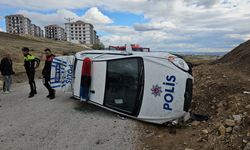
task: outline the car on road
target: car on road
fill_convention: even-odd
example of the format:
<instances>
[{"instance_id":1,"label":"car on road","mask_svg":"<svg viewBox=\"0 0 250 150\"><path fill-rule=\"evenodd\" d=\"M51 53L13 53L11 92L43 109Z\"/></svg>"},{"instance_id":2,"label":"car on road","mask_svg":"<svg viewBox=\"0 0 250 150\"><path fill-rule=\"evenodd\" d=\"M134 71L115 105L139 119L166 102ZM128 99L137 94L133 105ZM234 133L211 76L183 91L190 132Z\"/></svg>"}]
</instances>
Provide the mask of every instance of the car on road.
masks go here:
<instances>
[{"instance_id":1,"label":"car on road","mask_svg":"<svg viewBox=\"0 0 250 150\"><path fill-rule=\"evenodd\" d=\"M63 56L55 57L52 63L51 78L51 84L53 88L62 89L66 92L72 92L73 96L81 101L85 101L117 113L133 118L152 123L161 124L177 120L181 120L189 115L189 111L191 103L192 97L193 78L191 72L191 67L181 58L172 54L164 52L143 52L123 51L101 50L90 50L76 53L75 55L69 56Z\"/></svg>"}]
</instances>

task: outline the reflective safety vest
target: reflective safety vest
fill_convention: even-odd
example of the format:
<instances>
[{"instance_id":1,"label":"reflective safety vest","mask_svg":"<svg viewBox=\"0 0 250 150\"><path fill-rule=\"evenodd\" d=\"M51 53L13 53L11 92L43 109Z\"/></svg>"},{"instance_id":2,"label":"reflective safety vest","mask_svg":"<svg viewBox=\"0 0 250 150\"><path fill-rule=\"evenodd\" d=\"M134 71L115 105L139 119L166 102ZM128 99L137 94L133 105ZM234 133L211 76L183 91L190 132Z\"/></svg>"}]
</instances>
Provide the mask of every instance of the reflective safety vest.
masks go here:
<instances>
[{"instance_id":1,"label":"reflective safety vest","mask_svg":"<svg viewBox=\"0 0 250 150\"><path fill-rule=\"evenodd\" d=\"M35 59L36 57L30 54L29 54L25 56L24 57L24 61L31 61Z\"/></svg>"},{"instance_id":2,"label":"reflective safety vest","mask_svg":"<svg viewBox=\"0 0 250 150\"><path fill-rule=\"evenodd\" d=\"M40 62L40 59L39 59L34 56L30 54L26 54L28 55L24 56L24 66L26 70L26 72L34 72L35 70L35 65L38 66L39 66Z\"/></svg>"}]
</instances>

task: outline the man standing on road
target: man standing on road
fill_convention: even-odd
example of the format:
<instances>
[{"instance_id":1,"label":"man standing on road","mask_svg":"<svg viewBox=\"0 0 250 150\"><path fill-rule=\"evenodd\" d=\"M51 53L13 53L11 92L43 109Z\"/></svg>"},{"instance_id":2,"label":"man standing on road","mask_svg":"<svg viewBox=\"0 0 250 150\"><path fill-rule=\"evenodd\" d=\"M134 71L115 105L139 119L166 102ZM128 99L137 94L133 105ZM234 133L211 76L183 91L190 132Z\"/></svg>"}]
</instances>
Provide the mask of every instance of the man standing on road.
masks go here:
<instances>
[{"instance_id":1,"label":"man standing on road","mask_svg":"<svg viewBox=\"0 0 250 150\"><path fill-rule=\"evenodd\" d=\"M1 60L0 66L0 70L4 80L3 85L3 93L6 94L10 92L11 85L12 81L12 74L14 74L13 68L12 66L12 62L11 58L9 54L5 54L7 55Z\"/></svg>"},{"instance_id":2,"label":"man standing on road","mask_svg":"<svg viewBox=\"0 0 250 150\"><path fill-rule=\"evenodd\" d=\"M35 69L39 66L40 62L40 59L37 58L29 53L29 48L25 47L23 47L22 50L22 52L24 56L24 65L28 79L29 80L30 88L29 98L34 97L35 94L37 94L35 80L34 81L35 75Z\"/></svg>"},{"instance_id":3,"label":"man standing on road","mask_svg":"<svg viewBox=\"0 0 250 150\"><path fill-rule=\"evenodd\" d=\"M46 54L46 58L44 67L42 71L43 79L43 83L44 85L47 89L49 93L47 96L47 98L54 99L55 97L55 90L51 88L50 83L51 66L53 60L55 56L56 55L52 54L51 50L47 48L47 49L44 50Z\"/></svg>"}]
</instances>

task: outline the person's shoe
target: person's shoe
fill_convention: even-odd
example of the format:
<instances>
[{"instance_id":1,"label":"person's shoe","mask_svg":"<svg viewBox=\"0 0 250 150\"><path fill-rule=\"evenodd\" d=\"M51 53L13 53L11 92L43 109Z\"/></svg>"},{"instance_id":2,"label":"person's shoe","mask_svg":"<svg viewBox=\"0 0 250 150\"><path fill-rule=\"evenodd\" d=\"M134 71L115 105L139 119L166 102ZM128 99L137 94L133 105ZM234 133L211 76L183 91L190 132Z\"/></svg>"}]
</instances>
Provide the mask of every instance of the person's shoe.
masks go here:
<instances>
[{"instance_id":1,"label":"person's shoe","mask_svg":"<svg viewBox=\"0 0 250 150\"><path fill-rule=\"evenodd\" d=\"M52 99L56 98L55 97L55 90L49 94L51 96L48 98Z\"/></svg>"},{"instance_id":2,"label":"person's shoe","mask_svg":"<svg viewBox=\"0 0 250 150\"><path fill-rule=\"evenodd\" d=\"M9 94L11 92L7 91L4 91L3 94Z\"/></svg>"},{"instance_id":3,"label":"person's shoe","mask_svg":"<svg viewBox=\"0 0 250 150\"><path fill-rule=\"evenodd\" d=\"M30 98L34 97L34 93L30 93L28 98Z\"/></svg>"},{"instance_id":4,"label":"person's shoe","mask_svg":"<svg viewBox=\"0 0 250 150\"><path fill-rule=\"evenodd\" d=\"M51 95L49 94L45 97L50 98Z\"/></svg>"},{"instance_id":5,"label":"person's shoe","mask_svg":"<svg viewBox=\"0 0 250 150\"><path fill-rule=\"evenodd\" d=\"M33 94L37 94L37 91L36 90L32 91L35 93Z\"/></svg>"},{"instance_id":6,"label":"person's shoe","mask_svg":"<svg viewBox=\"0 0 250 150\"><path fill-rule=\"evenodd\" d=\"M49 97L51 100L55 98L55 95L52 95Z\"/></svg>"},{"instance_id":7,"label":"person's shoe","mask_svg":"<svg viewBox=\"0 0 250 150\"><path fill-rule=\"evenodd\" d=\"M28 98L34 97L34 94L30 94Z\"/></svg>"}]
</instances>

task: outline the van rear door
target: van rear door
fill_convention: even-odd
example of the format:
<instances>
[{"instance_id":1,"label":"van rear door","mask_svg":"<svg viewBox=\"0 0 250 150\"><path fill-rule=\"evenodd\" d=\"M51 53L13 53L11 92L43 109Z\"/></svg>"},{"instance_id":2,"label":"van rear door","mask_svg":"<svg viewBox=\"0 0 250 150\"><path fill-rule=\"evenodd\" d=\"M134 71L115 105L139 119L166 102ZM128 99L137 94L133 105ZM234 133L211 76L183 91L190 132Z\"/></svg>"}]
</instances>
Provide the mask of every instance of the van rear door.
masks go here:
<instances>
[{"instance_id":1,"label":"van rear door","mask_svg":"<svg viewBox=\"0 0 250 150\"><path fill-rule=\"evenodd\" d=\"M55 57L52 62L51 70L51 74L50 83L52 88L57 89L61 89L65 92L72 92L73 75L75 59L75 56L58 56L60 57Z\"/></svg>"}]
</instances>

